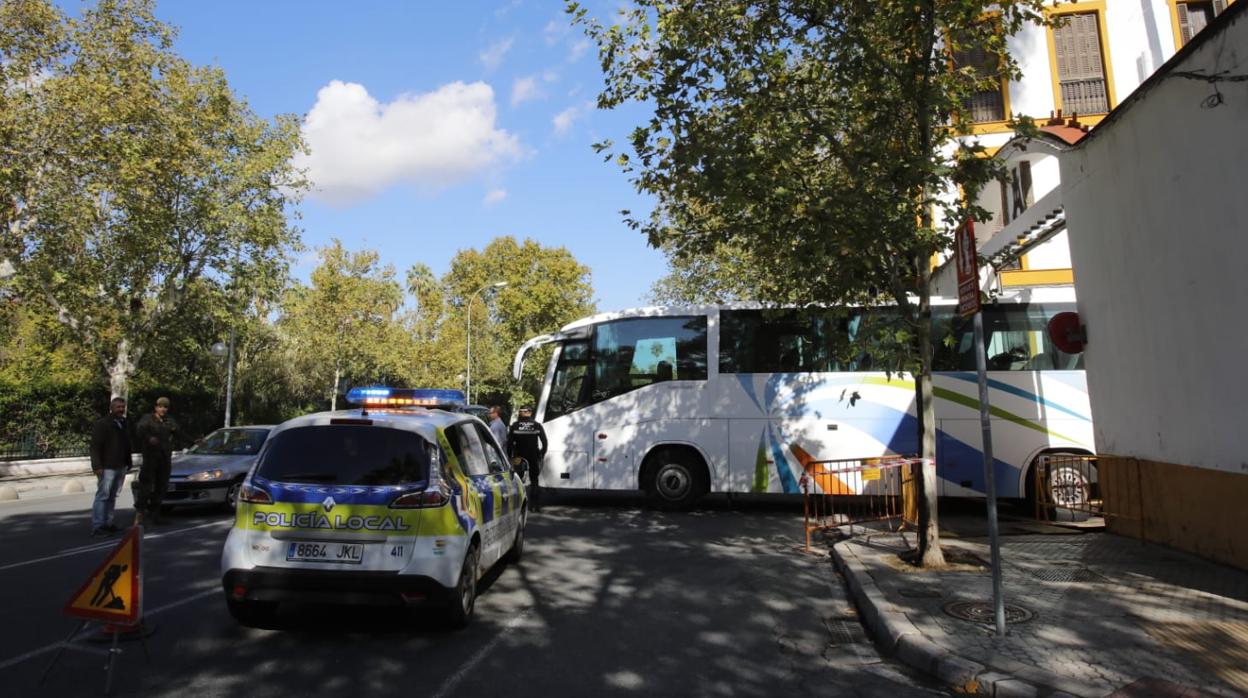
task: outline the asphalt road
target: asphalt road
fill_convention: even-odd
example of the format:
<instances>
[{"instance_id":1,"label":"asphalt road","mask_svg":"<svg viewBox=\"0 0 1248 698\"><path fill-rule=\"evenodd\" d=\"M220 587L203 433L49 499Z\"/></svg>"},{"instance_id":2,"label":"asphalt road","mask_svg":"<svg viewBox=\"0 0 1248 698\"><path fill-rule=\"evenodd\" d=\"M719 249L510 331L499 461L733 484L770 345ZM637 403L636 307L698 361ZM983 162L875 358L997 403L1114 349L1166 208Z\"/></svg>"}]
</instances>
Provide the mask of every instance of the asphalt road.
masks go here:
<instances>
[{"instance_id":1,"label":"asphalt road","mask_svg":"<svg viewBox=\"0 0 1248 698\"><path fill-rule=\"evenodd\" d=\"M800 552L801 512L790 505L718 503L692 515L650 512L630 497L567 498L530 519L524 561L490 571L471 627L449 632L430 620L391 611L315 606L283 608L276 631L237 627L225 609L219 582L219 553L231 519L218 511L175 512L169 525L149 529L144 541L145 615L156 631L148 640L149 664L136 642L127 642L118 661L113 695L156 696L417 695L431 697L505 695L518 698L576 695L613 696L881 696L946 695L893 661L881 659L855 619L844 589L827 558ZM0 526L0 694L7 696L101 696L104 658L77 650L64 653L41 686L37 682L59 644L78 624L59 610L116 543L89 538L89 494L0 502ZM128 492L119 501L119 524L131 521Z\"/></svg>"}]
</instances>

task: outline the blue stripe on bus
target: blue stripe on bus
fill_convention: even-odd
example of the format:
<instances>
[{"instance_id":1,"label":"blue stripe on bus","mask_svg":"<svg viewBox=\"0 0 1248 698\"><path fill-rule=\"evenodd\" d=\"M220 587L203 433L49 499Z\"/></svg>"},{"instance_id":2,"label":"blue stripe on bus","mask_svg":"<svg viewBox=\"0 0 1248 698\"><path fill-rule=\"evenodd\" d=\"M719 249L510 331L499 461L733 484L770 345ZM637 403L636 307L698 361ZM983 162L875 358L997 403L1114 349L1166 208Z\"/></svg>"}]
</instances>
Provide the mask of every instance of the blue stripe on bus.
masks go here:
<instances>
[{"instance_id":1,"label":"blue stripe on bus","mask_svg":"<svg viewBox=\"0 0 1248 698\"><path fill-rule=\"evenodd\" d=\"M767 430L768 439L770 443L777 473L784 493L799 493L800 489L789 466L788 460L779 441L776 436L770 423Z\"/></svg>"},{"instance_id":2,"label":"blue stripe on bus","mask_svg":"<svg viewBox=\"0 0 1248 698\"><path fill-rule=\"evenodd\" d=\"M764 411L757 397L752 374L739 374L738 379L747 394L760 412Z\"/></svg>"},{"instance_id":3,"label":"blue stripe on bus","mask_svg":"<svg viewBox=\"0 0 1248 698\"><path fill-rule=\"evenodd\" d=\"M1041 396L994 379L987 379L989 387L1033 401L1047 408L1054 409L1071 415L1085 421L1091 421L1090 417L1079 413L1063 406L1048 400ZM962 372L937 373L940 377L947 377L973 383L978 383L977 374Z\"/></svg>"}]
</instances>

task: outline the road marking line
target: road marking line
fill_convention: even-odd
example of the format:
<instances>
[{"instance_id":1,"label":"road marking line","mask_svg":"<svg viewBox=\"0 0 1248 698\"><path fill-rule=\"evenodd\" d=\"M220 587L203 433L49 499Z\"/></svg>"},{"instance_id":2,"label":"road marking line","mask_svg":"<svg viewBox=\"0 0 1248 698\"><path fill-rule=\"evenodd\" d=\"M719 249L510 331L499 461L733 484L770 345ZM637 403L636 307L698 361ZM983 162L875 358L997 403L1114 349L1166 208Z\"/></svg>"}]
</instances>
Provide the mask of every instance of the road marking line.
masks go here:
<instances>
[{"instance_id":1,"label":"road marking line","mask_svg":"<svg viewBox=\"0 0 1248 698\"><path fill-rule=\"evenodd\" d=\"M60 554L83 552L90 550L103 549L115 545L112 541L108 543L99 543L86 545L60 551Z\"/></svg>"},{"instance_id":2,"label":"road marking line","mask_svg":"<svg viewBox=\"0 0 1248 698\"><path fill-rule=\"evenodd\" d=\"M212 595L221 594L221 589L215 587L206 589L187 597L144 612L144 619L162 612ZM62 647L63 641L59 641L9 659L0 663L0 671L38 656Z\"/></svg>"},{"instance_id":3,"label":"road marking line","mask_svg":"<svg viewBox=\"0 0 1248 698\"><path fill-rule=\"evenodd\" d=\"M439 688L438 692L434 694L433 698L446 698L458 685L492 650L515 626L527 617L532 608L532 606L513 618L504 626L503 632L497 633L491 641L471 658L452 676ZM0 665L1 670L4 665Z\"/></svg>"},{"instance_id":4,"label":"road marking line","mask_svg":"<svg viewBox=\"0 0 1248 698\"><path fill-rule=\"evenodd\" d=\"M0 571L17 568L38 563L102 549L114 546L116 542L111 542L77 548L68 549L52 555L25 561L0 566ZM224 524L233 524L233 520L221 520L161 533L144 536L144 540L153 540L168 536L211 526L218 526Z\"/></svg>"}]
</instances>

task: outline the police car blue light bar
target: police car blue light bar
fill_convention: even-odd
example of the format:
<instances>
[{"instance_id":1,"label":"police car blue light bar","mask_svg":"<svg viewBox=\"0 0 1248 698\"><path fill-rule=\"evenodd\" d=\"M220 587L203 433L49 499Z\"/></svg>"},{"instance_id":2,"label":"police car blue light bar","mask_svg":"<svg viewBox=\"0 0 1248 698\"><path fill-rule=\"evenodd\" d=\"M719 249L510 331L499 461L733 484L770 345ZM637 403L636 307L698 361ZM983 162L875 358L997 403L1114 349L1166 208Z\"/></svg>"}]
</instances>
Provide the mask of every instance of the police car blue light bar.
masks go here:
<instances>
[{"instance_id":1,"label":"police car blue light bar","mask_svg":"<svg viewBox=\"0 0 1248 698\"><path fill-rule=\"evenodd\" d=\"M353 388L347 394L346 399L349 404L368 407L395 406L448 406L452 407L467 405L467 400L463 391L451 389L411 389L374 386Z\"/></svg>"}]
</instances>

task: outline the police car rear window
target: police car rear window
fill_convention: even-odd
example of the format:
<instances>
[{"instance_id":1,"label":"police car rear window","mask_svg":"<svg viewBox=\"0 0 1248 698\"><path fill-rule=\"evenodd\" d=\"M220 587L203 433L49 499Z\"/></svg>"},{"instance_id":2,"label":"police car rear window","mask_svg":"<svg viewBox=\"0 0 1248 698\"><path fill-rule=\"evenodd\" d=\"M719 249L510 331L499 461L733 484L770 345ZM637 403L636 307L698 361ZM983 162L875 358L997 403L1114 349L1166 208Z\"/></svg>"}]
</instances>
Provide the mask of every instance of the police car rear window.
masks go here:
<instances>
[{"instance_id":1,"label":"police car rear window","mask_svg":"<svg viewBox=\"0 0 1248 698\"><path fill-rule=\"evenodd\" d=\"M391 428L335 425L321 425L295 428L281 431L270 440L257 468L257 475L281 482L327 483L367 485L392 485L427 480L432 446L421 436L413 432Z\"/></svg>"}]
</instances>

